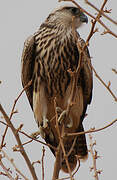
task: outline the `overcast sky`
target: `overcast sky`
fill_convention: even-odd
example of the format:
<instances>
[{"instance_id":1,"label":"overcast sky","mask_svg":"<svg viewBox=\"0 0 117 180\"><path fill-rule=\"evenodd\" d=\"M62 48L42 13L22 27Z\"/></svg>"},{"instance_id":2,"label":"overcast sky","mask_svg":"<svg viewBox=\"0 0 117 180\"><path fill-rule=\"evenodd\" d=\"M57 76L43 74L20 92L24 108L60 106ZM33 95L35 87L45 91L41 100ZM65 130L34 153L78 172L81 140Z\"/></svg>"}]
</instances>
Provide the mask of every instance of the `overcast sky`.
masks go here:
<instances>
[{"instance_id":1,"label":"overcast sky","mask_svg":"<svg viewBox=\"0 0 117 180\"><path fill-rule=\"evenodd\" d=\"M65 3L58 3L57 0L53 0L49 1L45 0L41 1L42 0L9 0L1 0L0 7L0 80L3 82L0 85L0 101L3 106L8 114L10 113L13 103L15 99L22 90L20 75L21 69L21 57L23 46L25 39L36 31L51 11L57 6L61 4L67 4ZM96 25L99 29L99 33L96 33L94 37L91 39L89 48L92 59L92 63L99 74L107 84L110 79L111 83L111 87L114 93L117 95L117 75L112 72L112 68L117 68L117 39L109 35L100 36L104 29L98 24ZM106 125L117 117L117 105L113 98L109 93L96 78L94 75L94 80L93 97L92 102L87 111L88 115L84 122L85 131L93 127L98 128L102 127ZM117 124L114 124L113 126L101 132L93 134L94 139L96 139L97 144L96 148L98 152L102 159L97 160L97 167L103 170L102 175L100 175L100 180L108 180L117 178L117 153L117 139L116 141ZM16 128L22 123L24 124L23 130L29 134L37 130L37 125L35 122L32 112L25 94L23 94L17 104L18 114L14 115L13 122ZM16 143L11 131L9 130L6 137L7 149L4 149L10 157L14 158L15 162L17 166L25 175L31 179L31 177L22 157L16 152L12 154L12 148ZM92 164L90 155L86 163L81 163L80 169L76 175L74 179L85 180L92 180L94 179L92 174L89 170ZM32 143L25 146L25 148L32 162L33 161L40 160L42 153L42 146L38 143ZM53 163L55 159L53 155L48 148L46 148L45 165L45 180L51 180L53 169ZM90 18L89 19L89 23L78 30L82 38L86 39L91 27ZM107 3L107 7L112 10L111 18L112 16L117 21L117 16L116 9L117 5L115 0L111 0ZM108 21L106 21L103 19L108 26L115 32L117 32L117 27L116 27ZM41 165L35 165L37 174L40 180L41 172ZM90 2L94 2L98 8L103 1L104 0L93 0ZM84 2L77 1L84 7L91 12L94 13ZM4 126L0 124L0 141L1 139L1 135L3 134ZM22 135L22 140L24 143L27 139ZM0 176L0 180L6 180L7 178ZM87 134L87 141L89 146L89 139ZM61 173L62 178L65 174ZM3 161L7 164L7 161ZM1 172L1 166L0 169Z\"/></svg>"}]
</instances>

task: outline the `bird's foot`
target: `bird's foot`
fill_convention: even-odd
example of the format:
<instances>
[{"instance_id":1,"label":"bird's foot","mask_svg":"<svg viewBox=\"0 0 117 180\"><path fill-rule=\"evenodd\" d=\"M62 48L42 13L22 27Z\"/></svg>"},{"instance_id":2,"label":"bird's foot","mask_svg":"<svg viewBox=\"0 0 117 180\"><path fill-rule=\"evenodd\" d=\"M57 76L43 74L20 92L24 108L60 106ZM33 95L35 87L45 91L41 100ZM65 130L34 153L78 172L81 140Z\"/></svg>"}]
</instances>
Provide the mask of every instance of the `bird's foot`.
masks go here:
<instances>
[{"instance_id":1,"label":"bird's foot","mask_svg":"<svg viewBox=\"0 0 117 180\"><path fill-rule=\"evenodd\" d=\"M62 110L60 107L56 107L56 109L59 119L58 117L58 122L60 126L61 124L66 117L66 110ZM72 118L68 117L69 119L69 121L66 126L67 128L71 128L73 125L73 123Z\"/></svg>"},{"instance_id":2,"label":"bird's foot","mask_svg":"<svg viewBox=\"0 0 117 180\"><path fill-rule=\"evenodd\" d=\"M45 139L46 133L45 135L44 129L46 128L42 128L44 127L40 125L39 127L39 131L42 138Z\"/></svg>"},{"instance_id":3,"label":"bird's foot","mask_svg":"<svg viewBox=\"0 0 117 180\"><path fill-rule=\"evenodd\" d=\"M61 124L65 118L66 116L66 110L62 110L60 107L56 107L56 109L58 116L58 122L60 126Z\"/></svg>"},{"instance_id":4,"label":"bird's foot","mask_svg":"<svg viewBox=\"0 0 117 180\"><path fill-rule=\"evenodd\" d=\"M73 124L73 122L72 118L69 118L69 123L67 123L67 128L72 128Z\"/></svg>"},{"instance_id":5,"label":"bird's foot","mask_svg":"<svg viewBox=\"0 0 117 180\"><path fill-rule=\"evenodd\" d=\"M56 107L56 110L59 117L60 115L63 111L64 110L59 107Z\"/></svg>"},{"instance_id":6,"label":"bird's foot","mask_svg":"<svg viewBox=\"0 0 117 180\"><path fill-rule=\"evenodd\" d=\"M44 129L48 127L48 122L49 122L47 118L44 116L43 119L43 125L42 126Z\"/></svg>"},{"instance_id":7,"label":"bird's foot","mask_svg":"<svg viewBox=\"0 0 117 180\"><path fill-rule=\"evenodd\" d=\"M66 110L64 110L60 115L58 119L58 123L61 124L62 124L63 120L64 121L66 117Z\"/></svg>"}]
</instances>

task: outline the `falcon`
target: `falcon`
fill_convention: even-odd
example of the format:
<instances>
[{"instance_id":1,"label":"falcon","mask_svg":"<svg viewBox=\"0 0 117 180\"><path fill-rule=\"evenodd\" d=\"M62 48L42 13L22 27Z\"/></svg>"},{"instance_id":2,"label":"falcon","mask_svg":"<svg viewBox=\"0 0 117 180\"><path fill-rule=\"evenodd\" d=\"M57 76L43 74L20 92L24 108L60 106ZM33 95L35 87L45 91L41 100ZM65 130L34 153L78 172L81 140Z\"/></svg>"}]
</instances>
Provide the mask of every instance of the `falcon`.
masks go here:
<instances>
[{"instance_id":1,"label":"falcon","mask_svg":"<svg viewBox=\"0 0 117 180\"><path fill-rule=\"evenodd\" d=\"M31 36L25 41L22 56L22 66L21 79L24 88L31 79L33 84L25 91L27 96L33 112L34 116L39 128L39 132L42 137L46 142L54 147L58 147L59 142L59 138L57 133L56 124L56 119L55 114L57 111L58 117L58 123L61 129L62 120L61 115L65 116L65 111L69 103L70 99L71 92L73 87L73 79L72 74L76 69L78 65L80 55L76 39L73 34L73 17L74 19L74 27L77 34L78 40L80 40L82 48L84 46L85 42L80 36L77 30L78 30L81 25L88 22L88 18L79 8L70 6L64 6L58 8L50 13L46 20L41 25L38 31ZM70 109L69 116L63 122L65 125L65 132L69 133L80 132L84 131L83 125L83 121L86 115L87 106L91 103L92 95L92 88L93 84L92 79L92 70L89 64L90 58L88 47L85 47L85 54L82 59L82 66L81 66L77 84L75 90L74 101ZM74 170L77 164L77 160L76 156L81 159L86 159L88 154L85 133L76 137L72 136L65 138L64 146L68 159L71 170L72 172ZM64 172L68 172L67 166L63 155L62 154L61 168ZM55 148L50 148L53 154L56 156ZM55 109L54 102L56 97L56 107Z\"/></svg>"}]
</instances>

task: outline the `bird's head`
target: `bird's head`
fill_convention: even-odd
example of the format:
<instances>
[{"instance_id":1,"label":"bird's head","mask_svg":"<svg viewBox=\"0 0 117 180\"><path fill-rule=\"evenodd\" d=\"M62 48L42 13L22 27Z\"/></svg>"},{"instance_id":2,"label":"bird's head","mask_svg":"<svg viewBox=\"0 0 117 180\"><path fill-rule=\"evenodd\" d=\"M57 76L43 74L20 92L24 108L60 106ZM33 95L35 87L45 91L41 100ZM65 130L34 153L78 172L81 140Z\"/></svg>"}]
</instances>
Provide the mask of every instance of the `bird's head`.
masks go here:
<instances>
[{"instance_id":1,"label":"bird's head","mask_svg":"<svg viewBox=\"0 0 117 180\"><path fill-rule=\"evenodd\" d=\"M64 7L60 7L55 10L49 15L47 19L48 21L48 22L57 24L61 24L68 27L72 27L73 19L74 17L74 22L75 28L77 28L81 26L83 22L84 23L88 23L88 19L87 17L79 8L71 6L62 6Z\"/></svg>"}]
</instances>

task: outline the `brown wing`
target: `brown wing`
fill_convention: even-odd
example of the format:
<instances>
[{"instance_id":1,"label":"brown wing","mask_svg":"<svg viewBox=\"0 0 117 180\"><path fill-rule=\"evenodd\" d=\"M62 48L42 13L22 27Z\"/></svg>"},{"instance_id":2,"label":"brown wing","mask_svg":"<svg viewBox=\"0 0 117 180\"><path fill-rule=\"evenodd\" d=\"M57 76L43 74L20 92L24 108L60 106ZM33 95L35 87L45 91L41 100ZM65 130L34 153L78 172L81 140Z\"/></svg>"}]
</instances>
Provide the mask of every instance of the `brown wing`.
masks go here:
<instances>
[{"instance_id":1,"label":"brown wing","mask_svg":"<svg viewBox=\"0 0 117 180\"><path fill-rule=\"evenodd\" d=\"M91 60L89 52L88 47L86 47L83 55L83 61L81 70L81 74L80 74L83 91L84 101L84 111L81 118L83 121L86 112L87 106L87 105L91 103L92 97L93 81L93 75L91 65ZM81 43L80 41L82 48L85 44L85 41L82 39L80 39Z\"/></svg>"},{"instance_id":2,"label":"brown wing","mask_svg":"<svg viewBox=\"0 0 117 180\"><path fill-rule=\"evenodd\" d=\"M30 80L32 79L34 66L35 52L35 45L34 36L30 36L26 41L25 40L24 47L22 55L22 60L21 60L22 62L21 77L23 87L25 87ZM33 89L33 82L32 84L27 90L26 88L26 93L29 101L32 108L33 110L33 97L32 93Z\"/></svg>"}]
</instances>

